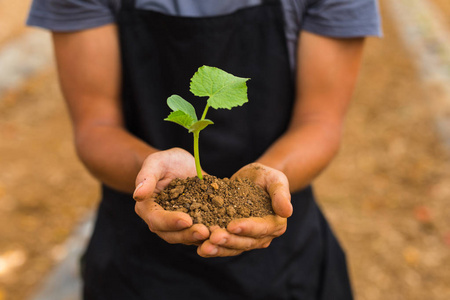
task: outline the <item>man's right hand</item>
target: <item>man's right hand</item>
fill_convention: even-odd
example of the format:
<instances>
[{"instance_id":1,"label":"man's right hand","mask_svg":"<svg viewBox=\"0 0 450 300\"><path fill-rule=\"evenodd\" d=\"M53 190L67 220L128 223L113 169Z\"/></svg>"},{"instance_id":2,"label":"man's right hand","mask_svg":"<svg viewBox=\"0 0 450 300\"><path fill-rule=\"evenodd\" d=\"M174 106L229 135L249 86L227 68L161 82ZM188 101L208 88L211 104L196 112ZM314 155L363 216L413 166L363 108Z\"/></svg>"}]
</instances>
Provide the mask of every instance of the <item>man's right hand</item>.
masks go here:
<instances>
[{"instance_id":1,"label":"man's right hand","mask_svg":"<svg viewBox=\"0 0 450 300\"><path fill-rule=\"evenodd\" d=\"M194 157L188 152L179 148L173 148L168 150L157 152L148 156L144 162L142 167L136 179L136 187L133 197L136 201L135 209L137 214L146 222L150 230L169 243L174 244L199 245L205 240L209 238L210 233L207 227L202 224L193 224L192 218L188 214L181 212L166 211L159 205L155 201L156 196L175 178L184 178L196 176L195 163Z\"/></svg>"}]
</instances>

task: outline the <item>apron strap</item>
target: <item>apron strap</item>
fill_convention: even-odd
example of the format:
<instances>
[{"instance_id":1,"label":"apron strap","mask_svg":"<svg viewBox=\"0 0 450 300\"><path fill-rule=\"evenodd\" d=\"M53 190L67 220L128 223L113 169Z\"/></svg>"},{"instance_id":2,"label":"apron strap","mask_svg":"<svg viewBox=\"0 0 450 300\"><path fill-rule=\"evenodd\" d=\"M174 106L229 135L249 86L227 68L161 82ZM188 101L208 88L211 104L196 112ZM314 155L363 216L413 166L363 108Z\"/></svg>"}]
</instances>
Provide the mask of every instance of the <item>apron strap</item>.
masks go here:
<instances>
[{"instance_id":1,"label":"apron strap","mask_svg":"<svg viewBox=\"0 0 450 300\"><path fill-rule=\"evenodd\" d=\"M120 1L122 2L122 10L133 10L135 7L135 0L124 0Z\"/></svg>"}]
</instances>

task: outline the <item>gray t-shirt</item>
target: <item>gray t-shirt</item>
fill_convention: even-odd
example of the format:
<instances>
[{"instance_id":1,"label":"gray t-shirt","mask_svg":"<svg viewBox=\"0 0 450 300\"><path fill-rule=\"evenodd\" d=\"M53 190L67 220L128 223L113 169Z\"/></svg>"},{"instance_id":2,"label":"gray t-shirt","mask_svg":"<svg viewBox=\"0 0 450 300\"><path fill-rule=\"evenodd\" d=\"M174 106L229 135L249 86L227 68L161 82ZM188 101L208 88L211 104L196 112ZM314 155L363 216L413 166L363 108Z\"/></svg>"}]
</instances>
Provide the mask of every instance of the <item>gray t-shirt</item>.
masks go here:
<instances>
[{"instance_id":1,"label":"gray t-shirt","mask_svg":"<svg viewBox=\"0 0 450 300\"><path fill-rule=\"evenodd\" d=\"M281 0L285 19L285 32L290 58L291 66L294 67L295 53L299 32L303 30L324 36L345 38L367 36L381 36L380 18L378 10L377 0ZM27 23L28 25L41 27L54 31L76 31L96 27L115 22L117 14L120 8L121 0L33 0ZM140 9L153 10L165 14L194 17L213 16L231 13L239 9L261 4L261 0L223 0L219 1L205 0L136 0L136 7Z\"/></svg>"}]
</instances>

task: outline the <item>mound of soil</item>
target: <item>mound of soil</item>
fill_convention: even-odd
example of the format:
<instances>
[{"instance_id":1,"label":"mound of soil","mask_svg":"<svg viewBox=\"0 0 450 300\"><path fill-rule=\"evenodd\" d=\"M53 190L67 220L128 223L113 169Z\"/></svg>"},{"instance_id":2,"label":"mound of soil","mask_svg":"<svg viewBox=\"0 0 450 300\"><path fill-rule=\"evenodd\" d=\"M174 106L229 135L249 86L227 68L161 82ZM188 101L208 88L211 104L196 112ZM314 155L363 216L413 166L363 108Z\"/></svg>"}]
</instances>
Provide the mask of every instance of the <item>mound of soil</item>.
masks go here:
<instances>
[{"instance_id":1,"label":"mound of soil","mask_svg":"<svg viewBox=\"0 0 450 300\"><path fill-rule=\"evenodd\" d=\"M205 175L203 181L196 177L192 177L185 179L175 179L157 197L156 202L166 210L175 211L179 211L187 213L192 217L194 224L200 223L209 227L215 225L225 228L232 220L240 218L261 217L274 213L271 204L270 196L263 189L247 179L243 179L231 180L227 178L222 179L209 175Z\"/></svg>"}]
</instances>

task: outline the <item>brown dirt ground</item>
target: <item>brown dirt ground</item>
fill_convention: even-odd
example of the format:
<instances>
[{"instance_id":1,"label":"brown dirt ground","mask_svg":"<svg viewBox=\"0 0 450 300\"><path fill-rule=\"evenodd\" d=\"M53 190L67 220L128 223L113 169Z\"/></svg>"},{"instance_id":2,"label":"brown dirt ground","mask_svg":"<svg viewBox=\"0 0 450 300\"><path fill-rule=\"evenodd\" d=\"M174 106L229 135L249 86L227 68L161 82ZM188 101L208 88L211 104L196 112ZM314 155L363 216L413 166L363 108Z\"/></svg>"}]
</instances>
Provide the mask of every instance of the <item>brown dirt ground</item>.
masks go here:
<instances>
[{"instance_id":1,"label":"brown dirt ground","mask_svg":"<svg viewBox=\"0 0 450 300\"><path fill-rule=\"evenodd\" d=\"M434 0L432 1L435 5L436 3L436 8L443 12L443 16L445 16L446 17L442 20L447 26L447 28L450 28L450 18L448 17L450 14L450 2L446 0Z\"/></svg>"},{"instance_id":2,"label":"brown dirt ground","mask_svg":"<svg viewBox=\"0 0 450 300\"><path fill-rule=\"evenodd\" d=\"M439 91L421 86L411 60L383 8L385 38L368 40L361 78L349 116L341 152L333 163L317 181L316 190L322 207L347 252L356 298L361 300L396 299L420 300L425 299L450 299L448 280L450 276L450 208L447 204L450 197L450 159L436 133L430 99L439 96ZM77 160L72 144L72 135L68 118L57 84L54 70L49 69L34 77L19 90L7 95L0 103L0 247L0 257L15 257L15 267L6 273L0 273L0 299L24 300L34 291L60 255L60 247L80 219L97 204L98 186ZM0 17L4 5L12 1L0 1ZM18 25L11 25L14 32L22 31ZM434 0L440 4L447 4L448 0ZM0 44L8 39L0 37ZM20 4L16 11L23 12Z\"/></svg>"}]
</instances>

